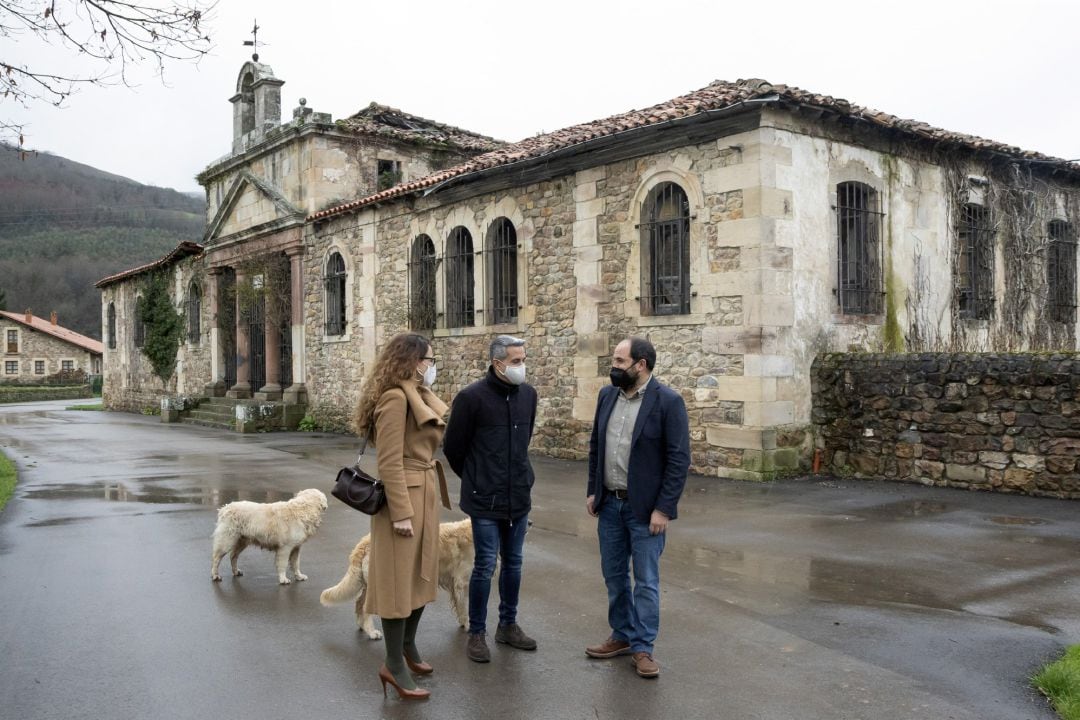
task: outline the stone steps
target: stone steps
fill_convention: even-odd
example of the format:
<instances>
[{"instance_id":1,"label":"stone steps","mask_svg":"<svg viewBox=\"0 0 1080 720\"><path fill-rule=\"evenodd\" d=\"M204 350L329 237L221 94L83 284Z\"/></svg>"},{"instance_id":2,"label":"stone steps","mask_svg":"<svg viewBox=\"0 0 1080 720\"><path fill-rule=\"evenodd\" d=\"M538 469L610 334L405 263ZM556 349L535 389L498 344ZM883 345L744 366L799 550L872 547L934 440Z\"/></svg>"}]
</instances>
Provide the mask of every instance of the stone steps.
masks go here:
<instances>
[{"instance_id":1,"label":"stone steps","mask_svg":"<svg viewBox=\"0 0 1080 720\"><path fill-rule=\"evenodd\" d=\"M180 419L181 424L196 425L230 431L235 431L235 422L225 423L188 416Z\"/></svg>"}]
</instances>

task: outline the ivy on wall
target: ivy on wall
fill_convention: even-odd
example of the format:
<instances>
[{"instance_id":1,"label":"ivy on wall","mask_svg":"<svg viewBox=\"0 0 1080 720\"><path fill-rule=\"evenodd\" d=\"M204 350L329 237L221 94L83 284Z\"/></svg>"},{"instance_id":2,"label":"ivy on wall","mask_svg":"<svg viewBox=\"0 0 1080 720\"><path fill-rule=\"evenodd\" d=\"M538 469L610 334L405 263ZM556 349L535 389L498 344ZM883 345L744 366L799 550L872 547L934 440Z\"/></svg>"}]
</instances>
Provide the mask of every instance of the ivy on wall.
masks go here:
<instances>
[{"instance_id":1,"label":"ivy on wall","mask_svg":"<svg viewBox=\"0 0 1080 720\"><path fill-rule=\"evenodd\" d=\"M142 352L150 362L154 373L165 386L175 372L177 353L184 334L184 317L174 307L168 289L169 285L168 276L163 273L153 273L144 282L142 290L142 301L138 304L139 320L145 325L145 336Z\"/></svg>"}]
</instances>

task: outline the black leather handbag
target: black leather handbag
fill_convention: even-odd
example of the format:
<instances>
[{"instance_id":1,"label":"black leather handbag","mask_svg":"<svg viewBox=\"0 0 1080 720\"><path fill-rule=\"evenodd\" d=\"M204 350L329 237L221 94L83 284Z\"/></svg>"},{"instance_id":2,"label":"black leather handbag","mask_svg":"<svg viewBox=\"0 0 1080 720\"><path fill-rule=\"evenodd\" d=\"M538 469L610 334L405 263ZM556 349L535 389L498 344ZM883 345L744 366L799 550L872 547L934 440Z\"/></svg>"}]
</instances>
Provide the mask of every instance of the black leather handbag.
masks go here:
<instances>
[{"instance_id":1,"label":"black leather handbag","mask_svg":"<svg viewBox=\"0 0 1080 720\"><path fill-rule=\"evenodd\" d=\"M369 515L375 515L384 505L386 500L384 487L383 483L359 467L360 460L363 455L367 445L368 439L366 435L356 462L353 466L341 468L338 473L331 494L338 499L353 508Z\"/></svg>"}]
</instances>

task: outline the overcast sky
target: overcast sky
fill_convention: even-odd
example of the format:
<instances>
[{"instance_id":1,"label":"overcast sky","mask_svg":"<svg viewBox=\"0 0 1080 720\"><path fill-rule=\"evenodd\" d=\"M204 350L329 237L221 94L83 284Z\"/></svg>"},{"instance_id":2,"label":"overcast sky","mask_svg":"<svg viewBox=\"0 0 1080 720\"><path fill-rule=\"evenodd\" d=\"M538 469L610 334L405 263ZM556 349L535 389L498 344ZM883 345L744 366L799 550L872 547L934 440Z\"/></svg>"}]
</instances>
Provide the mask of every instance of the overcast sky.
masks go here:
<instances>
[{"instance_id":1,"label":"overcast sky","mask_svg":"<svg viewBox=\"0 0 1080 720\"><path fill-rule=\"evenodd\" d=\"M761 78L837 97L896 115L1070 159L1080 158L1080 97L1075 79L1080 66L1080 3L1074 0L853 2L794 0L781 2L577 1L365 2L220 0L207 25L216 49L198 65L168 64L165 87L147 67L137 75L138 87L85 88L59 109L41 105L23 112L4 101L4 116L27 124L27 145L140 181L186 191L199 190L194 175L230 150L233 96L238 72L252 50L241 45L258 19L261 60L282 80L282 115L287 119L302 96L314 110L345 118L374 100L421 116L509 141L663 101L720 79ZM3 55L41 70L70 69L75 61L59 47L42 48L25 38L4 39Z\"/></svg>"}]
</instances>

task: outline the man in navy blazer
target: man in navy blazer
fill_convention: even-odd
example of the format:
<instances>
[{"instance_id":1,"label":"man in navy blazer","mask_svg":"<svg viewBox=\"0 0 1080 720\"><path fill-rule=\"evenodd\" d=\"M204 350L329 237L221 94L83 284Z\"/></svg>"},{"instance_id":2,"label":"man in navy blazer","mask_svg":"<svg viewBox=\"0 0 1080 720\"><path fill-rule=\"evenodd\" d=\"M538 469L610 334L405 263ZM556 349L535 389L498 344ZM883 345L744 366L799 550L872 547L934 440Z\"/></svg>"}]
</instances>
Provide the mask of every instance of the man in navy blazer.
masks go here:
<instances>
[{"instance_id":1,"label":"man in navy blazer","mask_svg":"<svg viewBox=\"0 0 1080 720\"><path fill-rule=\"evenodd\" d=\"M664 547L668 523L677 517L677 504L685 485L690 460L688 415L680 395L651 376L657 358L654 346L645 338L631 337L619 343L614 350L610 375L612 385L600 391L590 443L587 511L597 518L602 570L608 592L610 637L601 644L585 648L589 658L609 658L630 653L638 675L651 679L659 676L659 667L652 656L659 625L659 561ZM632 558L633 586L629 577Z\"/></svg>"}]
</instances>

